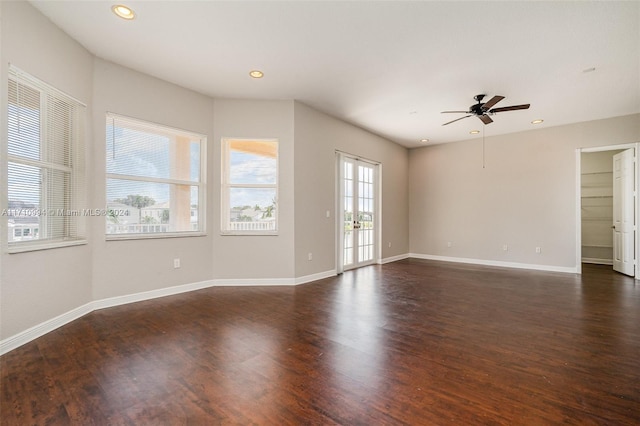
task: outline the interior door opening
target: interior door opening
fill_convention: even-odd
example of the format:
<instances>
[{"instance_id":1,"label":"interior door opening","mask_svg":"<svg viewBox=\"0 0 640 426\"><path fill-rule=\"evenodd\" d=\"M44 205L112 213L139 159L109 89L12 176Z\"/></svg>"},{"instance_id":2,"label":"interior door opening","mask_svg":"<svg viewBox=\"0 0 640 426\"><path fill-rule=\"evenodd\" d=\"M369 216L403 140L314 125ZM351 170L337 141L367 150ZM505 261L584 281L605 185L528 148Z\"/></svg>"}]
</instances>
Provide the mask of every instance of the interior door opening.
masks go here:
<instances>
[{"instance_id":1,"label":"interior door opening","mask_svg":"<svg viewBox=\"0 0 640 426\"><path fill-rule=\"evenodd\" d=\"M579 204L577 260L580 272L582 263L609 265L617 272L639 278L637 263L638 243L636 235L636 228L638 221L638 201L636 195L637 179L636 144L629 144L597 148L583 149L579 152L579 183L578 200Z\"/></svg>"}]
</instances>

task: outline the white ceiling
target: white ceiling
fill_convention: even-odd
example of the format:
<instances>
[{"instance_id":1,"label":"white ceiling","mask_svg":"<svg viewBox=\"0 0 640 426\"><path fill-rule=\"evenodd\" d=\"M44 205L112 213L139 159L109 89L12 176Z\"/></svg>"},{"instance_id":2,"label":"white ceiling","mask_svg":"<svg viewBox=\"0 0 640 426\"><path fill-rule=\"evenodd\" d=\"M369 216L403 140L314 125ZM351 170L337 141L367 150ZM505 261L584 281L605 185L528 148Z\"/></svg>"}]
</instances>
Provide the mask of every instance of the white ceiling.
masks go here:
<instances>
[{"instance_id":1,"label":"white ceiling","mask_svg":"<svg viewBox=\"0 0 640 426\"><path fill-rule=\"evenodd\" d=\"M264 1L121 1L134 9L138 19L128 22L117 18L109 8L117 2L89 1L31 1L41 12L97 56L214 97L269 99L294 99L409 147L420 146L422 137L440 143L472 138L468 131L483 128L476 116L442 127L443 123L459 116L439 113L445 110L467 110L477 93L507 97L495 107L531 103L531 109L497 114L485 129L487 136L533 129L532 119L544 118L541 128L640 112L640 2L563 2L474 2ZM266 75L261 81L249 78L248 71L260 68ZM582 72L595 66L595 72Z\"/></svg>"}]
</instances>

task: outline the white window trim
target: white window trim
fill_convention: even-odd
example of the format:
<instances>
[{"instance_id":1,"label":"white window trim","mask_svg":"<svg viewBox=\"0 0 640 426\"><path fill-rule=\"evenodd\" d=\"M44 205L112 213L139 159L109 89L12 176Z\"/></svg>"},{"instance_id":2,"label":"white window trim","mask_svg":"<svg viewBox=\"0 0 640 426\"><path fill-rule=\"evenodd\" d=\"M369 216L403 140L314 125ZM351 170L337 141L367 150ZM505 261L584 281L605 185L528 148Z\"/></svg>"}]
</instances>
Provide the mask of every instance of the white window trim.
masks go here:
<instances>
[{"instance_id":1,"label":"white window trim","mask_svg":"<svg viewBox=\"0 0 640 426\"><path fill-rule=\"evenodd\" d=\"M195 132L177 128L166 126L141 119L122 115L107 111L106 118L113 118L142 123L141 129L146 130L151 127L170 137L178 133L200 138L200 180L196 182L184 180L138 176L112 173L105 173L105 188L107 179L113 179L130 180L153 183L172 184L194 186L198 186L198 217L200 229L196 231L185 231L175 232L153 233L109 234L105 232L105 241L111 241L153 239L194 237L201 237L207 235L206 223L206 194L207 139L206 135Z\"/></svg>"},{"instance_id":2,"label":"white window trim","mask_svg":"<svg viewBox=\"0 0 640 426\"><path fill-rule=\"evenodd\" d=\"M280 143L278 138L244 138L226 137L222 139L222 166L221 170L222 174L221 179L222 184L221 195L221 220L220 235L225 236L275 236L279 235L279 180ZM277 143L276 169L276 184L232 184L229 182L230 170L230 154L229 145L231 141L252 141L273 142ZM248 230L250 231L227 230L225 226L229 223L230 207L229 202L231 188L274 188L276 193L276 201L278 208L276 207L275 230L270 231Z\"/></svg>"},{"instance_id":3,"label":"white window trim","mask_svg":"<svg viewBox=\"0 0 640 426\"><path fill-rule=\"evenodd\" d=\"M85 239L80 239L76 240L47 240L47 242L38 243L34 242L30 242L28 246L27 243L17 245L13 245L9 247L8 252L10 254L14 254L35 251L47 250L51 249L75 246L84 245L88 244L88 241ZM36 239L31 241L37 241Z\"/></svg>"},{"instance_id":4,"label":"white window trim","mask_svg":"<svg viewBox=\"0 0 640 426\"><path fill-rule=\"evenodd\" d=\"M47 161L38 160L12 155L7 152L8 146L8 134L6 139L7 144L4 148L4 170L8 172L8 163L13 163L66 172L72 176L71 210L80 210L79 198L83 200L86 181L84 146L86 134L84 130L87 119L86 104L58 89L10 64L9 65L9 75L6 84L12 79L21 84L28 86L41 93L49 94L74 103L79 107L85 108L77 114L80 121L73 124L79 127L79 137L69 142L75 166L71 167L61 165ZM78 231L84 235L76 237L64 237L49 239L38 239L26 241L9 242L7 233L6 248L8 254L14 254L89 244L87 243L85 223L81 222L78 226ZM39 123L41 131L41 143L46 140L46 128L47 107L45 96L40 99L40 109L41 115ZM46 220L40 222L40 235L45 234L47 225ZM49 206L45 206L42 210L49 210ZM8 122L6 130L8 133Z\"/></svg>"}]
</instances>

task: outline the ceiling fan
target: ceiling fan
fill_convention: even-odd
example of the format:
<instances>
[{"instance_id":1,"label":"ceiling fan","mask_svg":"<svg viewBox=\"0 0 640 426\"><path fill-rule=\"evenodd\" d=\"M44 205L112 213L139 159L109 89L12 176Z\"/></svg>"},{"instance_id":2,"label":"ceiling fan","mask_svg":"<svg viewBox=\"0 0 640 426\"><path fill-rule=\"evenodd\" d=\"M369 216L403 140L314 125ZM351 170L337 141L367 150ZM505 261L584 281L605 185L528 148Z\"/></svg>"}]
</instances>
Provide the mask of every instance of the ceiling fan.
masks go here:
<instances>
[{"instance_id":1,"label":"ceiling fan","mask_svg":"<svg viewBox=\"0 0 640 426\"><path fill-rule=\"evenodd\" d=\"M481 102L487 94L479 94L473 97L477 102L477 104L471 105L468 111L444 111L441 113L454 113L469 114L465 116L445 123L442 126L476 115L485 125L493 122L490 116L496 113L501 112L525 109L530 108L530 104L526 104L510 106L498 108L491 108L496 104L502 100L505 97L498 94L485 103Z\"/></svg>"}]
</instances>

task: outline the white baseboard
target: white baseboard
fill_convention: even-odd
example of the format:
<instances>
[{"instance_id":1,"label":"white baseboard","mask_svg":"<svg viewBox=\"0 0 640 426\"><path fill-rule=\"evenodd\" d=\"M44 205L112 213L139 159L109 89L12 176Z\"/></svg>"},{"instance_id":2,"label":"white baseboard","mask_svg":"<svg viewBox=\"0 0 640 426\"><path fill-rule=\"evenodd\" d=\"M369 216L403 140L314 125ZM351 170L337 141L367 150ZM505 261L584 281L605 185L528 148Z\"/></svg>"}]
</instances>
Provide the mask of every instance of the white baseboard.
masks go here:
<instances>
[{"instance_id":1,"label":"white baseboard","mask_svg":"<svg viewBox=\"0 0 640 426\"><path fill-rule=\"evenodd\" d=\"M93 311L93 302L88 303L73 309L65 313L37 325L1 341L0 342L0 356L23 345L54 330L83 316Z\"/></svg>"},{"instance_id":2,"label":"white baseboard","mask_svg":"<svg viewBox=\"0 0 640 426\"><path fill-rule=\"evenodd\" d=\"M22 332L0 341L0 355L4 354L96 310L118 306L193 291L216 286L290 286L305 283L337 275L336 271L332 270L306 276L295 278L259 279L215 279L143 292L92 301L49 320L43 322Z\"/></svg>"},{"instance_id":3,"label":"white baseboard","mask_svg":"<svg viewBox=\"0 0 640 426\"><path fill-rule=\"evenodd\" d=\"M549 265L530 264L513 262L499 261L479 259L451 257L445 256L419 254L415 253L410 253L409 257L421 259L434 260L440 261L461 263L482 265L487 266L495 266L508 268L525 269L544 271L568 273L578 273L577 267L564 267Z\"/></svg>"},{"instance_id":4,"label":"white baseboard","mask_svg":"<svg viewBox=\"0 0 640 426\"><path fill-rule=\"evenodd\" d=\"M216 279L211 281L213 282L212 286L288 286L295 285L295 279L291 278L270 278L268 279Z\"/></svg>"},{"instance_id":5,"label":"white baseboard","mask_svg":"<svg viewBox=\"0 0 640 426\"><path fill-rule=\"evenodd\" d=\"M582 258L582 262L585 263L593 264L608 265L613 265L613 260L609 259L589 258Z\"/></svg>"},{"instance_id":6,"label":"white baseboard","mask_svg":"<svg viewBox=\"0 0 640 426\"><path fill-rule=\"evenodd\" d=\"M338 273L334 270L327 271L295 278L245 279L215 279L143 292L97 300L85 304L10 337L0 341L0 355L4 354L96 310L168 296L216 286L289 286L302 284L334 276ZM546 265L538 265L476 259L450 257L410 253L382 259L379 264L388 263L413 257L414 258L502 267L573 273L577 272L576 268L558 267Z\"/></svg>"},{"instance_id":7,"label":"white baseboard","mask_svg":"<svg viewBox=\"0 0 640 426\"><path fill-rule=\"evenodd\" d=\"M318 273L309 275L295 278L295 284L297 285L315 281L327 278L336 276L337 274L336 269Z\"/></svg>"},{"instance_id":8,"label":"white baseboard","mask_svg":"<svg viewBox=\"0 0 640 426\"><path fill-rule=\"evenodd\" d=\"M295 278L245 279L215 279L143 292L97 300L90 302L37 325L10 337L0 341L0 356L79 318L95 310L103 309L197 290L217 286L289 286L303 284L337 275L335 270L327 271ZM519 263L439 256L410 253L382 259L381 264L388 263L412 257L414 258L502 267L573 273L577 272L575 268L559 267L544 265L523 264Z\"/></svg>"},{"instance_id":9,"label":"white baseboard","mask_svg":"<svg viewBox=\"0 0 640 426\"><path fill-rule=\"evenodd\" d=\"M168 296L206 288L215 285L214 280L193 283L126 295L97 300L93 301L46 321L8 338L0 341L0 356L16 348L48 333L77 319L96 310Z\"/></svg>"},{"instance_id":10,"label":"white baseboard","mask_svg":"<svg viewBox=\"0 0 640 426\"><path fill-rule=\"evenodd\" d=\"M398 255L386 258L381 259L378 263L380 264L384 264L393 262L406 259L410 257L410 253L406 253L404 254Z\"/></svg>"},{"instance_id":11,"label":"white baseboard","mask_svg":"<svg viewBox=\"0 0 640 426\"><path fill-rule=\"evenodd\" d=\"M92 302L93 310L101 309L158 298L197 290L214 286L214 280L205 281L170 287L143 292L97 300Z\"/></svg>"}]
</instances>

